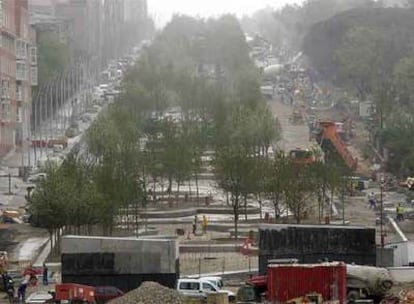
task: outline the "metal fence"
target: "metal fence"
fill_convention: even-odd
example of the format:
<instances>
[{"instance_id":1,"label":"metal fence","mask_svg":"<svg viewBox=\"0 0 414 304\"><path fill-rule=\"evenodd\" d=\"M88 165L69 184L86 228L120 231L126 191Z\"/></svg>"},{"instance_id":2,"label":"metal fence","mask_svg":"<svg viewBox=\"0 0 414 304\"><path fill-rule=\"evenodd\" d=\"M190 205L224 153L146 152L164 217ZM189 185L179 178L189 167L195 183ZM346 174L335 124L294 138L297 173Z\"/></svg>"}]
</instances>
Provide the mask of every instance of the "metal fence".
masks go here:
<instances>
[{"instance_id":1,"label":"metal fence","mask_svg":"<svg viewBox=\"0 0 414 304\"><path fill-rule=\"evenodd\" d=\"M256 269L258 266L258 256L245 256L237 252L201 252L199 253L186 253L180 254L180 275L198 275L208 273L224 273L230 271L234 271L252 269Z\"/></svg>"}]
</instances>

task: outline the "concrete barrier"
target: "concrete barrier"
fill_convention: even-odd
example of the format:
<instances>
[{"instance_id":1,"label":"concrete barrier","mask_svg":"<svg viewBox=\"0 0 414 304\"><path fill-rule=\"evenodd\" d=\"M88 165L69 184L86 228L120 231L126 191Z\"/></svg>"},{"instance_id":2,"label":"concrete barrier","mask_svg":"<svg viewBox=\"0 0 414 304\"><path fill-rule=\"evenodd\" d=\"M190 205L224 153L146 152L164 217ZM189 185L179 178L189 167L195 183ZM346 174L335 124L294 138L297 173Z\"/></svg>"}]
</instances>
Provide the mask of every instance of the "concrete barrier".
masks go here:
<instances>
[{"instance_id":1,"label":"concrete barrier","mask_svg":"<svg viewBox=\"0 0 414 304\"><path fill-rule=\"evenodd\" d=\"M389 267L388 269L390 273L390 274L394 280L395 281L401 283L412 282L414 277L414 267Z\"/></svg>"}]
</instances>

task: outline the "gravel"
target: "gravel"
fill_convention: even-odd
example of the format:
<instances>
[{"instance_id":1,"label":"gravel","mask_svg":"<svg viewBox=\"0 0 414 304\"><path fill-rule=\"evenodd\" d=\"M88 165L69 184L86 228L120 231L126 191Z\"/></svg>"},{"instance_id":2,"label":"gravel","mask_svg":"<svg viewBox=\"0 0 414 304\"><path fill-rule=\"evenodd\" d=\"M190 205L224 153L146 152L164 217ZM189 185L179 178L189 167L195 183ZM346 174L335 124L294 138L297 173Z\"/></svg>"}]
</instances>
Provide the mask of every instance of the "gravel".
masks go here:
<instances>
[{"instance_id":1,"label":"gravel","mask_svg":"<svg viewBox=\"0 0 414 304\"><path fill-rule=\"evenodd\" d=\"M175 290L167 288L157 283L153 282L143 282L139 288L133 290L121 297L109 302L111 304L175 304L182 304L182 299L179 293Z\"/></svg>"}]
</instances>

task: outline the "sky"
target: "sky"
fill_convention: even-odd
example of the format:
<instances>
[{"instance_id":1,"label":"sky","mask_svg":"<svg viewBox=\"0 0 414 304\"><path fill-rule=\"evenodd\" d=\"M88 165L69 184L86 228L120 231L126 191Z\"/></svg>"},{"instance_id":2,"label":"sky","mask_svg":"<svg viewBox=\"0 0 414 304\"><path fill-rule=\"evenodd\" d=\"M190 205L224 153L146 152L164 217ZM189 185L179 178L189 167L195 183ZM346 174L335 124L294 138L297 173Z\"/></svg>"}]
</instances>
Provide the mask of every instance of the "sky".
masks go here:
<instances>
[{"instance_id":1,"label":"sky","mask_svg":"<svg viewBox=\"0 0 414 304\"><path fill-rule=\"evenodd\" d=\"M154 19L158 27L166 24L171 18L174 13L186 14L188 15L201 17L216 16L225 13L233 13L238 16L249 15L257 10L268 6L273 7L281 7L286 4L300 3L304 0L148 0L149 12L150 16Z\"/></svg>"}]
</instances>

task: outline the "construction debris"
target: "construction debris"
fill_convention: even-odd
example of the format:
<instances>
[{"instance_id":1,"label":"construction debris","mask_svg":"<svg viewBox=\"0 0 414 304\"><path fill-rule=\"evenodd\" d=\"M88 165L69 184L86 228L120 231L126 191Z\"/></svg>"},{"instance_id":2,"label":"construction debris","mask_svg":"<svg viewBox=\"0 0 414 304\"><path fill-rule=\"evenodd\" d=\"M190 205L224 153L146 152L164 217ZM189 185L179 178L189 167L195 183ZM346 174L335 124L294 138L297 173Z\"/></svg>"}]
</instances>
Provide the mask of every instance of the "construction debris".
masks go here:
<instances>
[{"instance_id":1,"label":"construction debris","mask_svg":"<svg viewBox=\"0 0 414 304\"><path fill-rule=\"evenodd\" d=\"M182 304L182 299L179 293L175 290L170 289L163 286L157 283L153 282L144 282L139 288L131 291L121 297L109 302L111 304L167 304L165 303L174 304Z\"/></svg>"}]
</instances>

